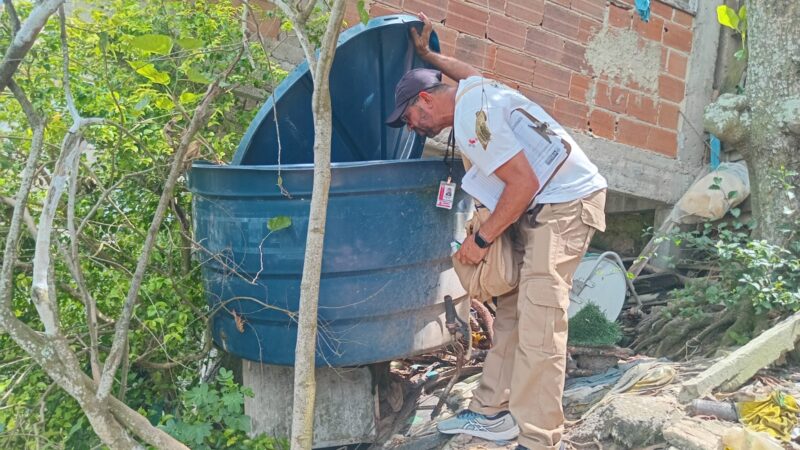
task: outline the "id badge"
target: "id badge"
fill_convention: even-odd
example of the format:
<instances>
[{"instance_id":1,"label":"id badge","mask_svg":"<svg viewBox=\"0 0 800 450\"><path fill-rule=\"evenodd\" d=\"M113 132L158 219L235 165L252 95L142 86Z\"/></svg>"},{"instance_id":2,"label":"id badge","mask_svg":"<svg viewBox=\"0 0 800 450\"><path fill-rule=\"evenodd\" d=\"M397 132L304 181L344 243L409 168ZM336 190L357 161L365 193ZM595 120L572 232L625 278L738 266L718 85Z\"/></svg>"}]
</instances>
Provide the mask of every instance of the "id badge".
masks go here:
<instances>
[{"instance_id":1,"label":"id badge","mask_svg":"<svg viewBox=\"0 0 800 450\"><path fill-rule=\"evenodd\" d=\"M448 179L447 181L441 181L440 184L437 199L436 206L440 208L448 209L448 210L452 209L457 184Z\"/></svg>"}]
</instances>

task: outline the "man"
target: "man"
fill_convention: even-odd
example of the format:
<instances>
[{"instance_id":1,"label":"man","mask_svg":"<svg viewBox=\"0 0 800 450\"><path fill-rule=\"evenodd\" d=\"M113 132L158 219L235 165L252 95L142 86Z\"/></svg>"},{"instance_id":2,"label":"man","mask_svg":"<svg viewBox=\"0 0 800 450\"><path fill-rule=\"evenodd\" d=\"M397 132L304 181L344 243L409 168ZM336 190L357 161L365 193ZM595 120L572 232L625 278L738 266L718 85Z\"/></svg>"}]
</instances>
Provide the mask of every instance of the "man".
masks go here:
<instances>
[{"instance_id":1,"label":"man","mask_svg":"<svg viewBox=\"0 0 800 450\"><path fill-rule=\"evenodd\" d=\"M605 229L604 212L606 181L565 130L538 106L516 91L491 80L483 79L476 69L455 59L430 51L428 42L432 27L425 14L419 13L424 25L421 35L412 29L412 39L419 56L458 83L457 87L441 84L441 72L418 68L405 74L396 87L396 107L386 122L392 127L406 127L430 138L452 125L459 150L485 175L498 177L505 185L497 205L478 232L466 238L455 257L462 263L475 264L483 259L493 241L511 226L524 251L518 290L497 299L494 346L487 355L480 384L468 409L437 425L441 433L463 433L491 440L509 440L518 437L518 449L562 449L563 415L561 400L565 380L568 307L573 275L595 231ZM537 196L542 180L538 180L509 121L511 113L521 109L547 125L532 123L532 127L571 148L568 158Z\"/></svg>"}]
</instances>

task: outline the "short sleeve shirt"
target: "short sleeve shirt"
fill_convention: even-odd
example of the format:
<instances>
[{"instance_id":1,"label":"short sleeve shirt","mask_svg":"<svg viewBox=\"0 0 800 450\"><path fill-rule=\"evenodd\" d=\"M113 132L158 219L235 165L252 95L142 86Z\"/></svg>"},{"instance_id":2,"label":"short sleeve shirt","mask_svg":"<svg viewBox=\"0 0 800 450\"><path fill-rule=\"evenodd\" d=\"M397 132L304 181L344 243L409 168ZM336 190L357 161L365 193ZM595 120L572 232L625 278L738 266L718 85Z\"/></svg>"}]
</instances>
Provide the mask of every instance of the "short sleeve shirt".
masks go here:
<instances>
[{"instance_id":1,"label":"short sleeve shirt","mask_svg":"<svg viewBox=\"0 0 800 450\"><path fill-rule=\"evenodd\" d=\"M568 142L571 147L570 156L537 197L537 203L559 203L579 199L608 186L606 181L576 143L560 125L536 103L528 99L517 91L495 81L475 76L460 81L457 92L454 121L454 132L457 144L464 155L484 174L493 176L494 172L522 150L523 146L517 139L510 125L511 113L520 107L539 120L546 123L549 131Z\"/></svg>"}]
</instances>

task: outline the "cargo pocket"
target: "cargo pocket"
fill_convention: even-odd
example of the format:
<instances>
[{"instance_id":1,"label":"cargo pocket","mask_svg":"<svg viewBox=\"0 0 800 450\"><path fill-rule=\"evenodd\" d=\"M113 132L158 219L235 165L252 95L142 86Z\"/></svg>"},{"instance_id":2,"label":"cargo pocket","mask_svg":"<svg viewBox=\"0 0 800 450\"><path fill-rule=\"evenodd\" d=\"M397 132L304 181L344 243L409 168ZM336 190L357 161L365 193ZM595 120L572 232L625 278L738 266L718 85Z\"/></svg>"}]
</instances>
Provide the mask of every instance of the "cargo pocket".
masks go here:
<instances>
[{"instance_id":1,"label":"cargo pocket","mask_svg":"<svg viewBox=\"0 0 800 450\"><path fill-rule=\"evenodd\" d=\"M605 231L606 227L604 208L605 206L606 190L604 189L581 199L582 208L581 215L581 221L585 224L601 232Z\"/></svg>"}]
</instances>

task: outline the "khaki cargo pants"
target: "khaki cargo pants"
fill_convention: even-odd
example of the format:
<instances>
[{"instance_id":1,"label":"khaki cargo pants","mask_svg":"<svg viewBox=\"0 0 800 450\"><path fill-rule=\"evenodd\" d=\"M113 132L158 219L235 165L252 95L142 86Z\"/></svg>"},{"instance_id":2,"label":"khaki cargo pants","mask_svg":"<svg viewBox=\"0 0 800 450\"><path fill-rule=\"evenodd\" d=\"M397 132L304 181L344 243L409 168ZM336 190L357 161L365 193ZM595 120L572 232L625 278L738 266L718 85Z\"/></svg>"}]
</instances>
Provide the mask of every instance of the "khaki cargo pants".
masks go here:
<instances>
[{"instance_id":1,"label":"khaki cargo pants","mask_svg":"<svg viewBox=\"0 0 800 450\"><path fill-rule=\"evenodd\" d=\"M476 390L469 409L482 414L493 415L509 409L521 429L518 443L533 450L557 449L562 438L564 417L562 407L562 397L565 379L569 295L574 273L596 230L605 231L604 210L606 191L602 190L574 202L544 205L532 222L530 214L523 215L513 226L516 248L524 253L518 290L497 299L497 311L494 323L494 345L487 355L480 384Z\"/></svg>"}]
</instances>

